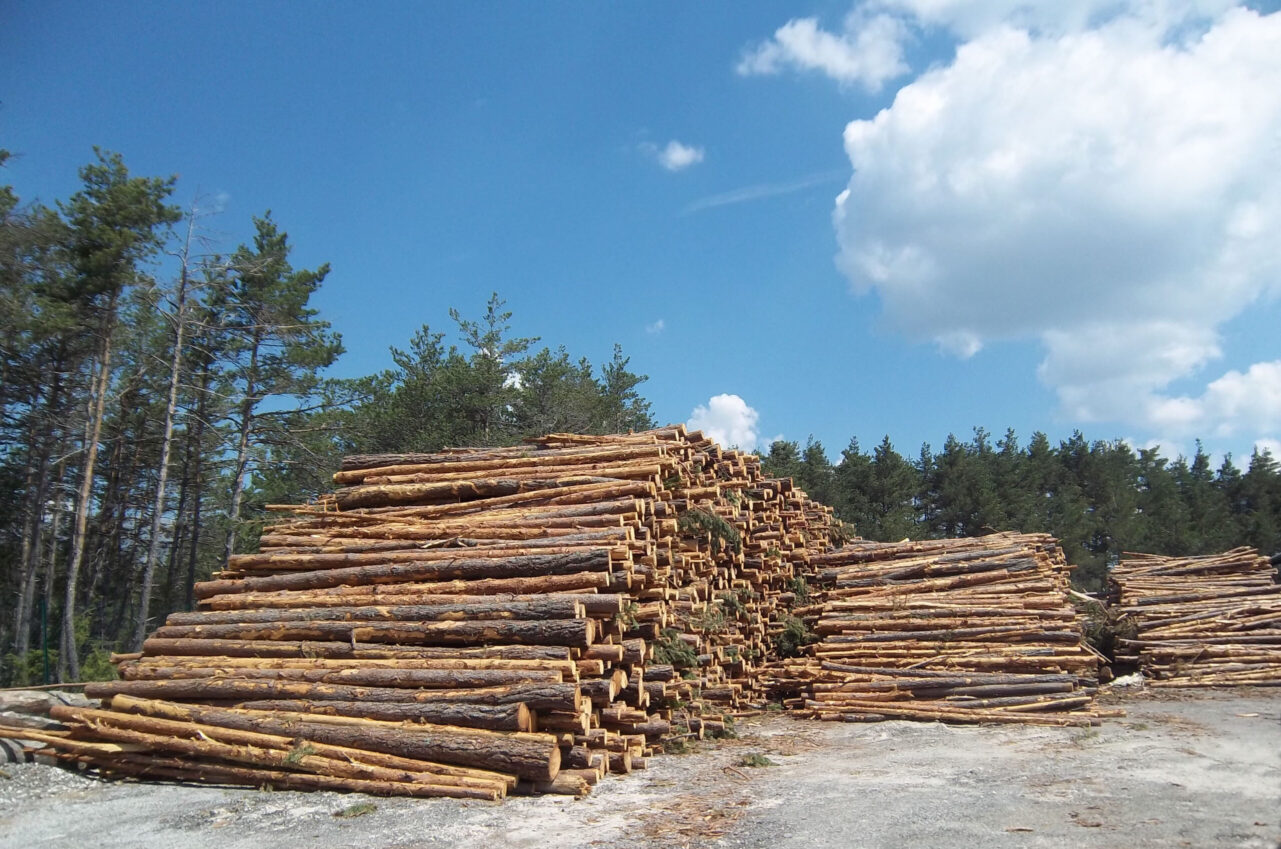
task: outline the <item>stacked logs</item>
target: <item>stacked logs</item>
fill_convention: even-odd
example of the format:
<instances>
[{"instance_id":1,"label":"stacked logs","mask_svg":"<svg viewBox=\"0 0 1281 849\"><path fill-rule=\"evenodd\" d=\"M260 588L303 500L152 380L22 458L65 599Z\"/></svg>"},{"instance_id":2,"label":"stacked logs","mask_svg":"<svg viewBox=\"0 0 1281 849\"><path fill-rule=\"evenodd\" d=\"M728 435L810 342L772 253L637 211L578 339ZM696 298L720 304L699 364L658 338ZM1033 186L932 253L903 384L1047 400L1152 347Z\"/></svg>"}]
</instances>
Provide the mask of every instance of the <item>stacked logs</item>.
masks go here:
<instances>
[{"instance_id":1,"label":"stacked logs","mask_svg":"<svg viewBox=\"0 0 1281 849\"><path fill-rule=\"evenodd\" d=\"M1100 658L1083 641L1078 617L1068 598L1068 565L1058 544L1048 536L1005 533L970 539L891 543L856 541L839 550L812 557L819 588L811 605L797 610L819 639L799 658L774 663L771 684L789 706L807 716L825 720L874 721L899 718L961 722L999 722L1062 725L1097 724L1102 712L1091 709L1098 682Z\"/></svg>"},{"instance_id":2,"label":"stacked logs","mask_svg":"<svg viewBox=\"0 0 1281 849\"><path fill-rule=\"evenodd\" d=\"M1116 661L1137 664L1153 686L1281 685L1281 590L1276 569L1254 549L1241 547L1221 554L1189 557L1170 557L1148 554L1129 554L1111 571L1110 584L1116 610L1133 623L1133 637L1118 639Z\"/></svg>"},{"instance_id":3,"label":"stacked logs","mask_svg":"<svg viewBox=\"0 0 1281 849\"><path fill-rule=\"evenodd\" d=\"M258 553L233 556L225 571L197 587L198 611L171 615L135 655L119 658L120 681L88 686L86 695L104 700L103 710L60 709L71 731L48 740L57 751L107 773L276 787L347 789L373 793L498 798L511 791L581 794L607 773L628 773L673 740L723 731L733 714L763 698L758 674L812 550L825 550L833 523L830 510L813 503L787 481L766 480L756 457L722 449L705 436L678 426L637 434L594 437L554 434L514 448L454 449L439 453L348 457L335 477L339 489L312 505L283 507L295 516L265 530Z\"/></svg>"}]
</instances>

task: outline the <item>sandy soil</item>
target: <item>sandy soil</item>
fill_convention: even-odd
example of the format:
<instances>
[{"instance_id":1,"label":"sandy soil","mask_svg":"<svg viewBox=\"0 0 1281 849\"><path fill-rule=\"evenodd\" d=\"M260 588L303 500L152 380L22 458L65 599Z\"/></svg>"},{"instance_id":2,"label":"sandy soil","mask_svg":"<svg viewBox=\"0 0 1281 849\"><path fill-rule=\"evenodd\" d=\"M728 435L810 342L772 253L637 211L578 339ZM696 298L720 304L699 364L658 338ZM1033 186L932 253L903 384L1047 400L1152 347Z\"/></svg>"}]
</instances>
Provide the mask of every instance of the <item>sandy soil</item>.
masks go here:
<instances>
[{"instance_id":1,"label":"sandy soil","mask_svg":"<svg viewBox=\"0 0 1281 849\"><path fill-rule=\"evenodd\" d=\"M1094 729L963 727L901 722L864 725L801 722L777 715L744 724L740 739L706 744L695 754L655 758L647 771L602 782L587 800L514 798L497 804L443 800L372 800L376 809L357 816L335 816L364 797L102 782L48 766L5 765L0 782L0 847L153 846L198 849L334 847L555 847L561 849L614 846L848 849L914 846L957 849L1070 846L1081 849L1140 849L1166 847L1281 849L1281 690L1220 691L1150 691L1111 696L1129 715ZM765 756L773 766L747 767L749 755Z\"/></svg>"}]
</instances>

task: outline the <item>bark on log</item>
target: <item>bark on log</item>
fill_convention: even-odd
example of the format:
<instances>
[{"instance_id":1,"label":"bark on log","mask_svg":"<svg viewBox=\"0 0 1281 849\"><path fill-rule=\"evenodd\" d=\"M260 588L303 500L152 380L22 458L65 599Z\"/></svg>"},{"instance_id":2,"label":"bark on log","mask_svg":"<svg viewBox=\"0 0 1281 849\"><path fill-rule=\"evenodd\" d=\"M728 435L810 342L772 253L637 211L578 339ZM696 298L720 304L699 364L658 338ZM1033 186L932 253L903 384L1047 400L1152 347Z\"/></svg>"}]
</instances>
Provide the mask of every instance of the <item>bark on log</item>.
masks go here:
<instances>
[{"instance_id":1,"label":"bark on log","mask_svg":"<svg viewBox=\"0 0 1281 849\"><path fill-rule=\"evenodd\" d=\"M369 622L287 621L259 624L164 626L156 630L154 639L185 640L201 639L267 641L347 641L351 643L387 643L402 646L469 646L495 643L586 648L592 643L596 630L595 619L523 621L494 620L427 622Z\"/></svg>"},{"instance_id":2,"label":"bark on log","mask_svg":"<svg viewBox=\"0 0 1281 849\"><path fill-rule=\"evenodd\" d=\"M351 720L341 723L317 721L308 715L283 712L252 712L173 704L146 700L113 700L113 707L152 716L237 730L279 735L332 745L420 760L507 773L533 780L552 780L560 767L560 750L553 736L542 734L507 733L420 724L395 724L364 720Z\"/></svg>"},{"instance_id":3,"label":"bark on log","mask_svg":"<svg viewBox=\"0 0 1281 849\"><path fill-rule=\"evenodd\" d=\"M327 716L342 716L394 722L413 722L501 731L531 732L535 729L532 714L524 702L507 705L487 705L455 702L435 704L377 703L358 701L255 700L241 703L239 707L250 710L279 711Z\"/></svg>"},{"instance_id":4,"label":"bark on log","mask_svg":"<svg viewBox=\"0 0 1281 849\"><path fill-rule=\"evenodd\" d=\"M438 647L383 645L367 643L254 640L190 639L163 639L152 637L144 643L144 655L209 656L328 658L358 658L381 659L410 658L490 658L568 660L570 656L569 648L562 646L534 646Z\"/></svg>"},{"instance_id":5,"label":"bark on log","mask_svg":"<svg viewBox=\"0 0 1281 849\"><path fill-rule=\"evenodd\" d=\"M553 574L569 574L587 571L610 571L611 559L609 550L593 550L571 554L552 554L526 555L499 559L458 557L454 559L339 568L321 571L233 580L211 581L196 586L196 595L201 598L230 593L316 589L350 585L401 583L409 581L531 577Z\"/></svg>"},{"instance_id":6,"label":"bark on log","mask_svg":"<svg viewBox=\"0 0 1281 849\"><path fill-rule=\"evenodd\" d=\"M525 703L534 711L560 710L578 712L582 703L581 692L576 684L519 684L503 686L437 690L417 690L388 687L361 687L348 685L233 679L184 679L159 681L119 681L88 684L85 689L86 697L104 699L120 695L146 699L206 701L245 701L269 699L292 699L334 701L361 701L389 703L440 703L457 702L496 705Z\"/></svg>"}]
</instances>

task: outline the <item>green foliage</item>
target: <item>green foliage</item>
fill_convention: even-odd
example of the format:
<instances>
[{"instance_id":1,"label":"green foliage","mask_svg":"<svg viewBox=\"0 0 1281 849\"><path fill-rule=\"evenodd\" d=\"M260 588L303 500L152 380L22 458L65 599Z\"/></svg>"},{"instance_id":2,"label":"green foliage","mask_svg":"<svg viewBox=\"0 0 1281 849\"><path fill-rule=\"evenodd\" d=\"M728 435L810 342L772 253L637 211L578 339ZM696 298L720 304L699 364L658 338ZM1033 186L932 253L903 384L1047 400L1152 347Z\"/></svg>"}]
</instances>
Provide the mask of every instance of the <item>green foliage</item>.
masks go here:
<instances>
[{"instance_id":1,"label":"green foliage","mask_svg":"<svg viewBox=\"0 0 1281 849\"><path fill-rule=\"evenodd\" d=\"M348 450L358 452L434 451L447 446L516 444L523 438L551 432L604 433L653 427L648 405L636 388L647 379L628 370L628 360L617 345L597 376L587 358L572 359L565 347L530 352L536 338L510 337L512 314L494 293L481 320L465 319L458 310L451 310L455 341L423 324L406 349L391 348L395 368L366 381L364 397L354 405L344 422L343 435Z\"/></svg>"},{"instance_id":2,"label":"green foliage","mask_svg":"<svg viewBox=\"0 0 1281 849\"><path fill-rule=\"evenodd\" d=\"M307 741L299 740L294 745L289 751L284 759L285 763L291 765L297 765L306 757L316 754L318 749Z\"/></svg>"},{"instance_id":3,"label":"green foliage","mask_svg":"<svg viewBox=\"0 0 1281 849\"><path fill-rule=\"evenodd\" d=\"M105 681L117 680L119 676L115 665L110 662L111 651L100 644L94 646L81 663L81 679L86 682Z\"/></svg>"},{"instance_id":4,"label":"green foliage","mask_svg":"<svg viewBox=\"0 0 1281 849\"><path fill-rule=\"evenodd\" d=\"M661 745L664 753L670 755L681 755L693 753L697 751L697 746L691 740L691 738L684 736L672 736L664 739Z\"/></svg>"},{"instance_id":5,"label":"green foliage","mask_svg":"<svg viewBox=\"0 0 1281 849\"><path fill-rule=\"evenodd\" d=\"M807 628L803 620L789 615L782 618L783 630L774 637L774 645L777 656L781 658L796 657L801 656L803 647L811 644L817 641L817 636Z\"/></svg>"},{"instance_id":6,"label":"green foliage","mask_svg":"<svg viewBox=\"0 0 1281 849\"><path fill-rule=\"evenodd\" d=\"M621 626L624 630L629 630L637 626L637 615L639 611L639 605L634 601L628 601L623 610L618 616L619 622Z\"/></svg>"},{"instance_id":7,"label":"green foliage","mask_svg":"<svg viewBox=\"0 0 1281 849\"><path fill-rule=\"evenodd\" d=\"M698 662L697 655L692 646L680 638L680 632L673 629L665 629L659 639L653 645L653 658L655 663L661 665L670 665L679 670L684 670L697 666Z\"/></svg>"},{"instance_id":8,"label":"green foliage","mask_svg":"<svg viewBox=\"0 0 1281 849\"><path fill-rule=\"evenodd\" d=\"M737 739L739 735L734 717L727 715L723 717L721 729L713 730L711 736L715 739Z\"/></svg>"},{"instance_id":9,"label":"green foliage","mask_svg":"<svg viewBox=\"0 0 1281 849\"><path fill-rule=\"evenodd\" d=\"M1113 608L1108 608L1097 602L1086 603L1080 602L1077 609L1085 608L1086 616L1083 626L1083 633L1088 643L1099 652L1110 659L1115 657L1116 643L1118 639L1136 639L1138 635L1137 621Z\"/></svg>"},{"instance_id":10,"label":"green foliage","mask_svg":"<svg viewBox=\"0 0 1281 849\"><path fill-rule=\"evenodd\" d=\"M987 432L979 427L968 442L949 435L940 453L925 445L911 463L895 452L887 436L870 456L852 438L833 474L831 503L841 520L853 523L859 534L869 539L890 540L976 535L1001 530L1050 533L1061 541L1070 562L1078 566L1072 581L1083 589L1102 589L1108 568L1126 551L1180 554L1210 553L1249 544L1268 554L1281 549L1281 469L1267 451L1256 451L1244 474L1226 460L1216 472L1198 443L1195 455L1170 462L1151 447L1135 451L1122 441L1088 441L1078 432L1056 446L1042 433L1035 433L1024 448L1010 429L993 445ZM800 449L793 443L776 443L771 450L772 473L801 467ZM846 542L846 526L833 528L833 544Z\"/></svg>"},{"instance_id":11,"label":"green foliage","mask_svg":"<svg viewBox=\"0 0 1281 849\"><path fill-rule=\"evenodd\" d=\"M692 630L705 634L717 634L722 633L727 629L728 623L725 611L719 606L709 603L701 612L691 617L688 624Z\"/></svg>"},{"instance_id":12,"label":"green foliage","mask_svg":"<svg viewBox=\"0 0 1281 849\"><path fill-rule=\"evenodd\" d=\"M755 768L775 766L778 764L762 753L750 753L742 756L739 761L739 766L750 768Z\"/></svg>"},{"instance_id":13,"label":"green foliage","mask_svg":"<svg viewBox=\"0 0 1281 849\"><path fill-rule=\"evenodd\" d=\"M373 813L377 810L377 805L371 802L360 802L353 804L333 813L332 816L339 818L353 818Z\"/></svg>"},{"instance_id":14,"label":"green foliage","mask_svg":"<svg viewBox=\"0 0 1281 849\"><path fill-rule=\"evenodd\" d=\"M810 599L810 592L808 584L804 576L795 576L789 583L789 589L794 595L796 605L803 605L808 603Z\"/></svg>"},{"instance_id":15,"label":"green foliage","mask_svg":"<svg viewBox=\"0 0 1281 849\"><path fill-rule=\"evenodd\" d=\"M684 533L707 533L711 537L713 553L719 553L724 546L737 553L741 552L742 546L740 535L736 528L722 517L698 508L693 508L682 513L678 519L678 529Z\"/></svg>"},{"instance_id":16,"label":"green foliage","mask_svg":"<svg viewBox=\"0 0 1281 849\"><path fill-rule=\"evenodd\" d=\"M39 648L29 650L20 656L11 652L4 655L5 682L7 686L44 685L44 652ZM58 651L54 645L49 648L49 666L51 677L57 668Z\"/></svg>"},{"instance_id":17,"label":"green foliage","mask_svg":"<svg viewBox=\"0 0 1281 849\"><path fill-rule=\"evenodd\" d=\"M749 588L741 588L735 591L727 591L720 593L718 597L725 615L731 618L738 618L744 615L748 610L748 605L757 598L757 594Z\"/></svg>"}]
</instances>

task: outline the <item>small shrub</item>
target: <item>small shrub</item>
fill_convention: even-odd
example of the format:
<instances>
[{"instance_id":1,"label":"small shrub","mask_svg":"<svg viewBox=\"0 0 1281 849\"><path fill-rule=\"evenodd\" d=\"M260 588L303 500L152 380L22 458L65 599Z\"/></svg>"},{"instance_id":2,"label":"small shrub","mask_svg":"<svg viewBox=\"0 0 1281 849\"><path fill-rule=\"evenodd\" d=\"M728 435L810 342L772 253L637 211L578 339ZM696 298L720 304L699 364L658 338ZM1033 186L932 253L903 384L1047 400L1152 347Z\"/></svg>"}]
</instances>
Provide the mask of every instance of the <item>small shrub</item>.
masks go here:
<instances>
[{"instance_id":1,"label":"small shrub","mask_svg":"<svg viewBox=\"0 0 1281 849\"><path fill-rule=\"evenodd\" d=\"M784 628L774 639L776 652L781 658L798 657L802 654L801 649L805 646L817 641L817 636L809 630L801 619L793 616L785 616L782 621Z\"/></svg>"},{"instance_id":2,"label":"small shrub","mask_svg":"<svg viewBox=\"0 0 1281 849\"><path fill-rule=\"evenodd\" d=\"M855 527L850 524L840 520L833 520L832 524L829 529L829 538L833 546L840 548L846 543L858 538Z\"/></svg>"},{"instance_id":3,"label":"small shrub","mask_svg":"<svg viewBox=\"0 0 1281 849\"><path fill-rule=\"evenodd\" d=\"M739 737L734 718L730 716L725 716L723 720L723 726L722 730L712 732L711 736L716 739L736 739Z\"/></svg>"},{"instance_id":4,"label":"small shrub","mask_svg":"<svg viewBox=\"0 0 1281 849\"><path fill-rule=\"evenodd\" d=\"M306 741L297 741L292 749L289 751L284 760L286 764L295 765L299 764L304 758L314 754L319 750Z\"/></svg>"},{"instance_id":5,"label":"small shrub","mask_svg":"<svg viewBox=\"0 0 1281 849\"><path fill-rule=\"evenodd\" d=\"M696 747L691 743L687 737L681 736L669 738L663 741L662 747L665 754L678 755L686 754L696 751Z\"/></svg>"},{"instance_id":6,"label":"small shrub","mask_svg":"<svg viewBox=\"0 0 1281 849\"><path fill-rule=\"evenodd\" d=\"M718 555L724 546L737 553L741 552L742 546L740 534L731 524L721 517L704 510L694 508L687 511L678 518L678 527L681 532L690 533L708 533L711 538L713 553Z\"/></svg>"},{"instance_id":7,"label":"small shrub","mask_svg":"<svg viewBox=\"0 0 1281 849\"><path fill-rule=\"evenodd\" d=\"M377 806L371 802L361 802L349 806L333 813L332 816L342 818L352 818L362 816L377 811Z\"/></svg>"},{"instance_id":8,"label":"small shrub","mask_svg":"<svg viewBox=\"0 0 1281 849\"><path fill-rule=\"evenodd\" d=\"M1085 639L1095 649L1109 659L1114 659L1117 641L1123 639L1137 639L1137 622L1132 618L1097 602L1083 602L1079 605L1085 609L1086 617L1082 627Z\"/></svg>"},{"instance_id":9,"label":"small shrub","mask_svg":"<svg viewBox=\"0 0 1281 849\"><path fill-rule=\"evenodd\" d=\"M637 616L639 612L639 605L634 601L629 601L618 616L620 624L624 630L629 630L637 626Z\"/></svg>"},{"instance_id":10,"label":"small shrub","mask_svg":"<svg viewBox=\"0 0 1281 849\"><path fill-rule=\"evenodd\" d=\"M692 629L707 634L716 634L724 632L727 627L727 619L723 609L709 603L702 612L690 618L689 624Z\"/></svg>"},{"instance_id":11,"label":"small shrub","mask_svg":"<svg viewBox=\"0 0 1281 849\"><path fill-rule=\"evenodd\" d=\"M674 629L665 629L660 639L654 643L653 657L655 663L661 665L670 665L679 670L683 670L697 665L697 655L692 647L680 638L680 633Z\"/></svg>"},{"instance_id":12,"label":"small shrub","mask_svg":"<svg viewBox=\"0 0 1281 849\"><path fill-rule=\"evenodd\" d=\"M777 764L766 756L760 753L751 753L742 756L738 764L743 767L754 768L776 766Z\"/></svg>"}]
</instances>

